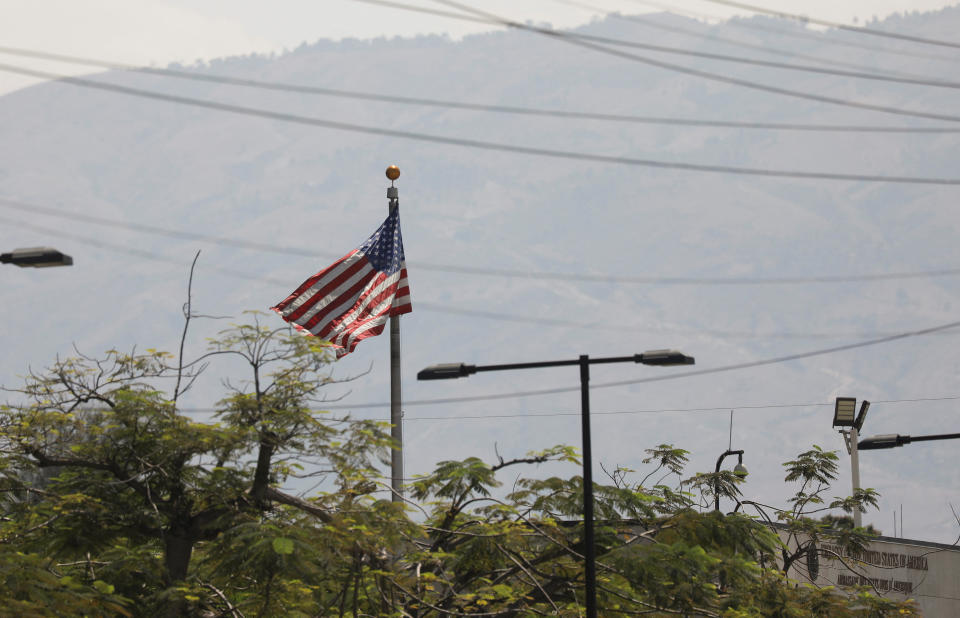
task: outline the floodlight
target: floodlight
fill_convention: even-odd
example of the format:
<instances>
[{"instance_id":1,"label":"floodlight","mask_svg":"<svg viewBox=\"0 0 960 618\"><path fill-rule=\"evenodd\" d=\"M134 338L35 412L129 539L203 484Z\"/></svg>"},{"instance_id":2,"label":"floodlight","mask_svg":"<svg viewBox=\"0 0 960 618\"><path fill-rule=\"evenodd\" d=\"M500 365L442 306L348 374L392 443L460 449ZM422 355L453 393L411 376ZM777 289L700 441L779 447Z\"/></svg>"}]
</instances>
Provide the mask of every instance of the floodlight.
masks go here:
<instances>
[{"instance_id":1,"label":"floodlight","mask_svg":"<svg viewBox=\"0 0 960 618\"><path fill-rule=\"evenodd\" d=\"M849 427L855 425L856 402L856 398L842 397L837 397L835 404L835 413L833 421L833 427Z\"/></svg>"}]
</instances>

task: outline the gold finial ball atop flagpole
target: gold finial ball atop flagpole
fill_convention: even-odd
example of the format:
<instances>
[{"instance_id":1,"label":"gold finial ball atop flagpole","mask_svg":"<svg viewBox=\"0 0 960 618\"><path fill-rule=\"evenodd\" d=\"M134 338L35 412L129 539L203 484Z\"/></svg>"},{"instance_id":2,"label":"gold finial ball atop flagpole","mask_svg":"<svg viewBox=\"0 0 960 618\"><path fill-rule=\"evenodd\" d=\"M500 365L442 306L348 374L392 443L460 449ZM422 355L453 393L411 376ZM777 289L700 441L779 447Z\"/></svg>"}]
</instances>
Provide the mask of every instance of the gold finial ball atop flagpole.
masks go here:
<instances>
[{"instance_id":1,"label":"gold finial ball atop flagpole","mask_svg":"<svg viewBox=\"0 0 960 618\"><path fill-rule=\"evenodd\" d=\"M386 177L392 181L394 181L398 179L400 175L400 169L395 165L390 165L386 170Z\"/></svg>"}]
</instances>

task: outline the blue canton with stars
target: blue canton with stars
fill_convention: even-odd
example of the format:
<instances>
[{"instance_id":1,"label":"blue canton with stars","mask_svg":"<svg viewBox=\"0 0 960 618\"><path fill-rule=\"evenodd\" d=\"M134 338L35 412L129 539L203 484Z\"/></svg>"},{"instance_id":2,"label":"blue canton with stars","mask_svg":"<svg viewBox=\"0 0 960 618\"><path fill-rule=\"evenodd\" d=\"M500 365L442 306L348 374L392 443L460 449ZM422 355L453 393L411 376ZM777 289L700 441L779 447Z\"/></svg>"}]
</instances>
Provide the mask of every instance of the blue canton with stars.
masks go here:
<instances>
[{"instance_id":1,"label":"blue canton with stars","mask_svg":"<svg viewBox=\"0 0 960 618\"><path fill-rule=\"evenodd\" d=\"M400 270L405 257L402 242L399 220L399 208L393 208L387 218L377 231L360 246L359 250L364 253L373 267L386 274L390 275Z\"/></svg>"}]
</instances>

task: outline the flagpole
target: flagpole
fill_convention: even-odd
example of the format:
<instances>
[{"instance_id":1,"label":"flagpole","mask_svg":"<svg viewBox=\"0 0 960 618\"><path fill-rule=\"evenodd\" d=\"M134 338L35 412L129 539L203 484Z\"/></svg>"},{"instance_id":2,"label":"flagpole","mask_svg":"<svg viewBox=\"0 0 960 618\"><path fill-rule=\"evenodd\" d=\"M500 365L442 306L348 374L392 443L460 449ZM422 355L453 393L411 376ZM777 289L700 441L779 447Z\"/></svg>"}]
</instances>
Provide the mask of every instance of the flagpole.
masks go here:
<instances>
[{"instance_id":1,"label":"flagpole","mask_svg":"<svg viewBox=\"0 0 960 618\"><path fill-rule=\"evenodd\" d=\"M402 424L401 363L400 316L390 316L390 323L391 415L391 435L394 445L391 458L391 471L392 501L397 502L402 501L403 495L402 488L404 475L403 470L403 429ZM386 176L391 181L391 185L387 190L387 197L389 201L388 212L392 212L395 208L399 208L398 190L394 185L394 181L401 175L398 166L392 165L386 169Z\"/></svg>"}]
</instances>

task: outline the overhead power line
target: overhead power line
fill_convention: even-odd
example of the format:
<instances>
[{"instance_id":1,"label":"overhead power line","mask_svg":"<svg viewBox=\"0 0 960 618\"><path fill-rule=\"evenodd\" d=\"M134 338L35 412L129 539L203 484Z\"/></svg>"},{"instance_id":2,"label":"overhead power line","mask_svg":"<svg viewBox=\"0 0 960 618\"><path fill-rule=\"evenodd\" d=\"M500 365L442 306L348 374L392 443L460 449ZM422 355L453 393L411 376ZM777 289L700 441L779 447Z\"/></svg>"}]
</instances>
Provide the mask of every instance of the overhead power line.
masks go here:
<instances>
[{"instance_id":1,"label":"overhead power line","mask_svg":"<svg viewBox=\"0 0 960 618\"><path fill-rule=\"evenodd\" d=\"M419 97L412 97L243 78L172 69L162 69L26 49L0 46L0 53L61 62L198 81L275 91L417 106L518 115L624 123L768 130L827 132L936 134L960 132L960 126L946 127L924 127L760 122L746 122L632 115L571 110L561 110L519 106L487 104Z\"/></svg>"},{"instance_id":2,"label":"overhead power line","mask_svg":"<svg viewBox=\"0 0 960 618\"><path fill-rule=\"evenodd\" d=\"M853 63L845 62L834 57L825 58L768 46L763 44L755 44L715 34L708 34L697 29L664 23L660 20L608 10L575 0L554 0L555 2L576 7L611 18L639 24L651 28L663 31L682 34L699 39L747 49L765 54L796 58L822 63L832 66L839 66L863 71L876 72L876 68ZM881 47L857 45L857 47L890 54L905 55L900 52ZM670 7L656 3L648 3L638 0L642 4L649 4L676 15L682 15ZM881 73L894 76L917 77L917 75L899 71L886 70ZM927 59L932 58L954 62L955 58L934 55L918 54L919 57ZM807 36L821 44L831 45L836 43L826 37ZM766 28L780 34L783 30ZM711 16L706 16L707 19L725 20Z\"/></svg>"},{"instance_id":3,"label":"overhead power line","mask_svg":"<svg viewBox=\"0 0 960 618\"><path fill-rule=\"evenodd\" d=\"M611 382L591 382L590 389L609 388L696 377L778 364L888 343L900 340L952 329L960 326L960 320L928 328L901 333L876 339L759 360L696 370L682 371L659 376ZM579 391L581 387L577 386L512 392L486 395L404 401L404 407L498 400L523 398ZM383 408L391 406L389 402L373 402L329 407L331 409Z\"/></svg>"},{"instance_id":4,"label":"overhead power line","mask_svg":"<svg viewBox=\"0 0 960 618\"><path fill-rule=\"evenodd\" d=\"M800 276L784 277L693 277L631 276L527 270L497 269L412 261L408 263L411 267L422 270L471 275L526 279L622 284L682 285L713 286L824 284L921 279L960 276L960 268L952 268L906 272ZM125 221L82 213L74 213L61 209L0 197L0 207L74 221L184 240L192 240L214 245L279 254L305 257L338 258L342 253L321 251L205 234ZM24 223L7 219L14 224Z\"/></svg>"},{"instance_id":5,"label":"overhead power line","mask_svg":"<svg viewBox=\"0 0 960 618\"><path fill-rule=\"evenodd\" d=\"M842 106L898 115L955 122L960 121L960 116L911 110L895 107L867 103L774 86L748 80L723 75L662 61L594 43L576 35L541 27L537 27L508 20L450 0L432 0L436 2L478 15L485 20L493 21L503 26L528 31L591 50L675 72L686 74L713 81L779 95ZM472 20L470 16L418 7L388 0L354 0L354 1L380 5L411 11L433 13L450 18Z\"/></svg>"},{"instance_id":6,"label":"overhead power line","mask_svg":"<svg viewBox=\"0 0 960 618\"><path fill-rule=\"evenodd\" d=\"M712 3L774 16L785 19L795 20L804 23L810 23L835 28L867 35L894 39L929 45L960 49L960 43L952 41L947 41L857 26L802 15L794 14L731 0L704 0Z\"/></svg>"},{"instance_id":7,"label":"overhead power line","mask_svg":"<svg viewBox=\"0 0 960 618\"><path fill-rule=\"evenodd\" d=\"M535 318L495 312L465 309L427 301L417 300L418 310L454 315L464 315L505 322L534 323L541 327L586 328L594 330L608 330L675 334L706 335L726 339L810 339L849 338L870 339L889 334L874 332L841 332L825 333L781 332L766 333L750 332L735 332L710 329L655 329L639 327L621 323L615 326L604 323L597 324L583 323L540 315ZM186 267L186 262L157 253L129 247L60 230L0 216L0 223L40 232L46 235L63 238L98 248L146 259ZM279 286L295 285L295 281L254 274L243 271L212 265L203 269L250 281L257 281ZM957 331L945 331L931 334L956 335ZM415 265L418 270L424 267Z\"/></svg>"},{"instance_id":8,"label":"overhead power line","mask_svg":"<svg viewBox=\"0 0 960 618\"><path fill-rule=\"evenodd\" d=\"M933 78L898 75L888 73L866 72L862 69L855 71L807 65L791 64L709 52L704 52L680 48L650 44L566 31L565 35L574 38L604 44L635 48L664 53L702 58L712 60L787 70L879 81L946 88L960 88L960 83L952 81ZM831 62L831 66L842 66L842 61ZM814 62L825 62L819 58L813 58ZM748 46L764 48L760 46Z\"/></svg>"},{"instance_id":9,"label":"overhead power line","mask_svg":"<svg viewBox=\"0 0 960 618\"><path fill-rule=\"evenodd\" d=\"M638 167L712 173L795 179L892 183L956 186L960 185L960 179L927 177L848 174L829 172L810 172L687 163L609 155L598 155L579 152L522 146L479 140L441 136L411 131L397 130L322 119L162 93L56 74L0 63L0 70L45 79L56 79L64 83L138 97L232 113L310 126L431 143L560 159L608 163Z\"/></svg>"},{"instance_id":10,"label":"overhead power line","mask_svg":"<svg viewBox=\"0 0 960 618\"><path fill-rule=\"evenodd\" d=\"M859 71L843 70L818 66L791 64L687 49L625 40L608 37L566 32L566 36L593 42L706 59L771 68L880 81L954 89L960 88L960 82L924 76L876 72L862 66ZM20 48L0 46L0 53L24 57L29 57L83 65L140 72L150 74L276 90L292 91L301 93L329 95L338 91L331 89L272 83L254 79L222 77L173 69L146 67ZM830 62L831 66L841 66L841 62L832 62L818 58L812 58L818 62ZM502 25L493 20L481 20L490 23ZM752 44L751 48L766 49ZM785 53L791 57L797 54Z\"/></svg>"},{"instance_id":11,"label":"overhead power line","mask_svg":"<svg viewBox=\"0 0 960 618\"><path fill-rule=\"evenodd\" d=\"M617 321L616 325L605 322L584 322L565 319L557 319L539 314L535 316L509 314L498 312L459 308L440 304L418 301L417 309L446 314L461 315L496 321L512 322L534 324L538 326L549 326L584 329L584 331L607 330L620 332L683 335L703 335L727 339L763 339L796 340L852 338L861 339L869 339L896 334L888 332L765 332L731 331L708 329L647 328ZM945 331L931 334L946 335L960 335L960 331Z\"/></svg>"},{"instance_id":12,"label":"overhead power line","mask_svg":"<svg viewBox=\"0 0 960 618\"><path fill-rule=\"evenodd\" d=\"M591 411L591 416L604 416L704 412L723 412L749 410L764 410L827 407L833 407L835 402L814 402L812 403L797 403L734 405L685 408L668 408L608 411ZM521 414L489 414L426 416L404 416L404 421L424 421L471 420L517 418L580 417L581 411L557 411L553 412L536 412ZM871 400L872 405L956 400L960 400L960 394L944 397L880 400ZM190 408L178 408L179 412L188 413L215 413L221 411L212 407L199 408L191 406ZM335 419L339 422L368 422L375 419L346 419ZM314 412L329 411L325 408Z\"/></svg>"},{"instance_id":13,"label":"overhead power line","mask_svg":"<svg viewBox=\"0 0 960 618\"><path fill-rule=\"evenodd\" d=\"M753 20L739 19L733 19L684 9L652 0L630 0L635 3L654 8L673 14L718 22L730 27L771 33L781 37L813 41L826 45L856 49L892 55L950 62L955 62L957 57L909 50L895 49L865 43L859 40L855 41L843 40L804 30L791 30L769 26L765 23L758 23Z\"/></svg>"}]
</instances>

